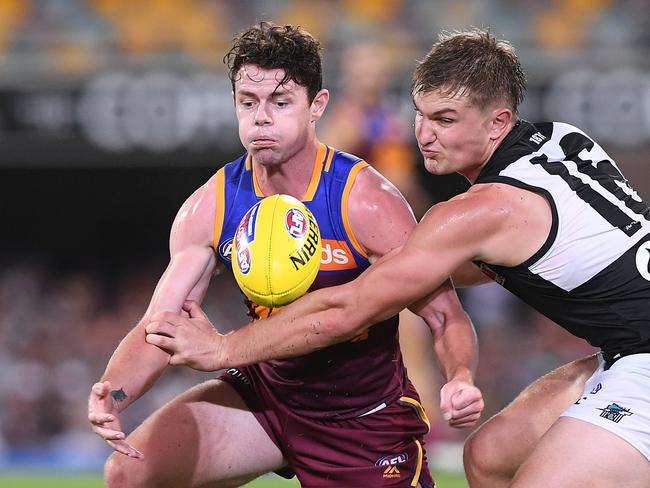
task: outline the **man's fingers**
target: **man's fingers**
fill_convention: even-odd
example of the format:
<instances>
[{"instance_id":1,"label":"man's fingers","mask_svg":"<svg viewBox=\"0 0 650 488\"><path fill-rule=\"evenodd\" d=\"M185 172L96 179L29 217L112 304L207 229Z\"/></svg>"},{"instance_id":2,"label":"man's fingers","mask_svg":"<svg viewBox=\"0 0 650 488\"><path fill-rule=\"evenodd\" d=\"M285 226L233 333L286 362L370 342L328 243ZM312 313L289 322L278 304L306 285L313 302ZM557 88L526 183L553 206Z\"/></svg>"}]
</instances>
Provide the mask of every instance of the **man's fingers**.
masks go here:
<instances>
[{"instance_id":1,"label":"man's fingers","mask_svg":"<svg viewBox=\"0 0 650 488\"><path fill-rule=\"evenodd\" d=\"M161 311L156 313L151 316L150 322L165 322L176 326L176 319L179 317L178 313L173 312L169 311Z\"/></svg>"},{"instance_id":2,"label":"man's fingers","mask_svg":"<svg viewBox=\"0 0 650 488\"><path fill-rule=\"evenodd\" d=\"M474 412L474 413L463 415L456 418L450 420L449 423L452 426L458 426L473 425L480 417L480 412Z\"/></svg>"},{"instance_id":3,"label":"man's fingers","mask_svg":"<svg viewBox=\"0 0 650 488\"><path fill-rule=\"evenodd\" d=\"M450 400L451 406L453 410L460 410L472 405L478 404L483 402L481 392L476 388L467 388L460 390L453 394Z\"/></svg>"},{"instance_id":4,"label":"man's fingers","mask_svg":"<svg viewBox=\"0 0 650 488\"><path fill-rule=\"evenodd\" d=\"M100 382L96 383L93 385L91 390L93 394L97 396L102 397L107 396L110 391L110 382L106 381L104 382Z\"/></svg>"},{"instance_id":5,"label":"man's fingers","mask_svg":"<svg viewBox=\"0 0 650 488\"><path fill-rule=\"evenodd\" d=\"M116 451L130 457L141 460L145 460L143 454L125 441L107 441L108 444Z\"/></svg>"},{"instance_id":6,"label":"man's fingers","mask_svg":"<svg viewBox=\"0 0 650 488\"><path fill-rule=\"evenodd\" d=\"M99 425L101 424L113 422L116 419L113 415L105 413L100 413L92 412L88 414L88 419L91 423Z\"/></svg>"},{"instance_id":7,"label":"man's fingers","mask_svg":"<svg viewBox=\"0 0 650 488\"><path fill-rule=\"evenodd\" d=\"M110 440L122 440L126 438L126 435L121 431L99 426L94 426L93 431L105 440L109 441Z\"/></svg>"},{"instance_id":8,"label":"man's fingers","mask_svg":"<svg viewBox=\"0 0 650 488\"><path fill-rule=\"evenodd\" d=\"M441 394L441 412L444 420L448 422L450 426L457 427L463 427L473 425L479 417L484 407L484 403L479 389L469 385L452 392L448 390L448 394Z\"/></svg>"},{"instance_id":9,"label":"man's fingers","mask_svg":"<svg viewBox=\"0 0 650 488\"><path fill-rule=\"evenodd\" d=\"M145 330L147 334L154 334L165 335L170 337L174 337L176 332L176 326L168 322L156 321L152 321L146 325Z\"/></svg>"},{"instance_id":10,"label":"man's fingers","mask_svg":"<svg viewBox=\"0 0 650 488\"><path fill-rule=\"evenodd\" d=\"M467 428L475 426L477 422L479 417L477 415L476 418L472 418L467 420L457 421L453 421L453 420L449 422L449 426L455 428Z\"/></svg>"},{"instance_id":11,"label":"man's fingers","mask_svg":"<svg viewBox=\"0 0 650 488\"><path fill-rule=\"evenodd\" d=\"M183 308L190 316L190 318L203 318L207 319L206 315L197 302L193 300L188 300L183 304Z\"/></svg>"},{"instance_id":12,"label":"man's fingers","mask_svg":"<svg viewBox=\"0 0 650 488\"><path fill-rule=\"evenodd\" d=\"M145 341L150 344L158 347L167 351L173 351L174 342L173 338L168 337L154 333L148 333L145 337Z\"/></svg>"}]
</instances>

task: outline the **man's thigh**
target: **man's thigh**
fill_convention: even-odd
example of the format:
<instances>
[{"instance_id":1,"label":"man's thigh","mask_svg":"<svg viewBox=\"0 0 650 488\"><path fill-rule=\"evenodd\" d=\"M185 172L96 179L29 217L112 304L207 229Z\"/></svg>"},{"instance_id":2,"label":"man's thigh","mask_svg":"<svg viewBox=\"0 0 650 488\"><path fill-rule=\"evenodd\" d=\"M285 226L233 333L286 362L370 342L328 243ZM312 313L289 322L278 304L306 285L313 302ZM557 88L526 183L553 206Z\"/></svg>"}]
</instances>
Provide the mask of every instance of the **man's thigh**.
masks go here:
<instances>
[{"instance_id":1,"label":"man's thigh","mask_svg":"<svg viewBox=\"0 0 650 488\"><path fill-rule=\"evenodd\" d=\"M107 464L107 479L128 477L129 482L123 485L115 481L114 486L151 486L162 487L209 486L209 482L222 481L218 486L238 486L264 473L276 470L285 465L281 452L262 428L241 398L230 385L218 380L210 380L192 388L167 404L153 414L128 437L128 441L144 454L144 461L133 460L115 452ZM118 466L111 465L117 462Z\"/></svg>"},{"instance_id":2,"label":"man's thigh","mask_svg":"<svg viewBox=\"0 0 650 488\"><path fill-rule=\"evenodd\" d=\"M510 488L545 488L551 486L555 488L609 488L615 486L630 488L650 488L650 464L646 458L628 442L613 433L593 424L569 417L561 417L549 430L539 443L532 454L517 473Z\"/></svg>"},{"instance_id":3,"label":"man's thigh","mask_svg":"<svg viewBox=\"0 0 650 488\"><path fill-rule=\"evenodd\" d=\"M465 469L472 486L498 486L490 477L495 477L505 484L512 478L519 467L531 453L541 438L559 417L562 412L577 400L582 392L586 381L598 367L597 356L593 355L564 365L537 380L520 393L507 407L486 422L467 439L465 449ZM480 481L484 476L488 476L488 481Z\"/></svg>"}]
</instances>

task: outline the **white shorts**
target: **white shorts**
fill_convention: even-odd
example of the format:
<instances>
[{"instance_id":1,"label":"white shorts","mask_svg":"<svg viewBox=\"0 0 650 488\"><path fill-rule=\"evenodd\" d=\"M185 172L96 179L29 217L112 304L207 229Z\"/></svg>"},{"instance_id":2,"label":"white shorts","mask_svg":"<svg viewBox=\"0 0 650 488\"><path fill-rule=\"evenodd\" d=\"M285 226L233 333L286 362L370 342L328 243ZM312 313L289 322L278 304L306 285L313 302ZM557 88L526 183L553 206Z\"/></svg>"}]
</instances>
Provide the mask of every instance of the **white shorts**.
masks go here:
<instances>
[{"instance_id":1,"label":"white shorts","mask_svg":"<svg viewBox=\"0 0 650 488\"><path fill-rule=\"evenodd\" d=\"M616 361L609 370L605 371L603 357L599 354L599 367L586 383L581 398L560 415L579 419L601 427L624 439L650 460L650 354L645 353L626 356Z\"/></svg>"}]
</instances>

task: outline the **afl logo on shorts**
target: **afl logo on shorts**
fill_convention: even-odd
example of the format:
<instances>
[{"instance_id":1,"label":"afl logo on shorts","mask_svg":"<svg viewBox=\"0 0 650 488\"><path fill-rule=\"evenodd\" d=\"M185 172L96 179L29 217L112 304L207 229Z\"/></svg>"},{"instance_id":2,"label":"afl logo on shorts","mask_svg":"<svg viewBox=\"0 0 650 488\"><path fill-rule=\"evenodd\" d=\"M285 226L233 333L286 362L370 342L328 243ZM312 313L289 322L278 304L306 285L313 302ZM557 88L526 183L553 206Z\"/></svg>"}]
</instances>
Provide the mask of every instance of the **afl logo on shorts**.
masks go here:
<instances>
[{"instance_id":1,"label":"afl logo on shorts","mask_svg":"<svg viewBox=\"0 0 650 488\"><path fill-rule=\"evenodd\" d=\"M645 241L638 249L636 255L636 265L639 272L644 279L650 281L650 241Z\"/></svg>"},{"instance_id":2,"label":"afl logo on shorts","mask_svg":"<svg viewBox=\"0 0 650 488\"><path fill-rule=\"evenodd\" d=\"M285 224L288 234L295 239L301 239L307 234L308 228L308 224L307 219L303 212L296 208L290 208L287 212L285 218Z\"/></svg>"}]
</instances>

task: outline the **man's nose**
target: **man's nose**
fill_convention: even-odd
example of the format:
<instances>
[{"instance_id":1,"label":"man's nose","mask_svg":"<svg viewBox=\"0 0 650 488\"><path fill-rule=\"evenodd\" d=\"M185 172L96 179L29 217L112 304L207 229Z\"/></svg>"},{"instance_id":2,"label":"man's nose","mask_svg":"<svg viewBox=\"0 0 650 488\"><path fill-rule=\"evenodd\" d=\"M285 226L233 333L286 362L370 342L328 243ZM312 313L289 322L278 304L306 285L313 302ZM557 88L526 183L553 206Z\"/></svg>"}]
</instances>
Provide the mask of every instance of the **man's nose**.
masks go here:
<instances>
[{"instance_id":1,"label":"man's nose","mask_svg":"<svg viewBox=\"0 0 650 488\"><path fill-rule=\"evenodd\" d=\"M255 120L254 118L255 125L259 126L268 125L272 123L272 119L269 112L268 107L265 103L260 103L257 108L255 115Z\"/></svg>"},{"instance_id":2,"label":"man's nose","mask_svg":"<svg viewBox=\"0 0 650 488\"><path fill-rule=\"evenodd\" d=\"M428 121L422 121L416 124L415 131L416 138L420 146L425 146L433 142L437 139L436 133L432 123Z\"/></svg>"}]
</instances>

